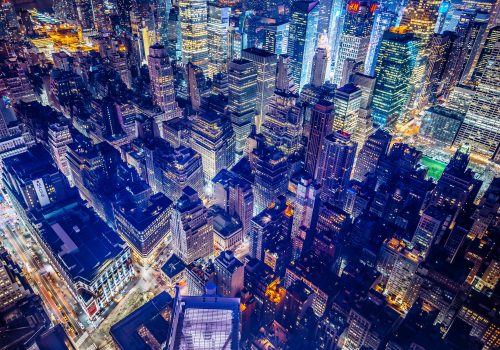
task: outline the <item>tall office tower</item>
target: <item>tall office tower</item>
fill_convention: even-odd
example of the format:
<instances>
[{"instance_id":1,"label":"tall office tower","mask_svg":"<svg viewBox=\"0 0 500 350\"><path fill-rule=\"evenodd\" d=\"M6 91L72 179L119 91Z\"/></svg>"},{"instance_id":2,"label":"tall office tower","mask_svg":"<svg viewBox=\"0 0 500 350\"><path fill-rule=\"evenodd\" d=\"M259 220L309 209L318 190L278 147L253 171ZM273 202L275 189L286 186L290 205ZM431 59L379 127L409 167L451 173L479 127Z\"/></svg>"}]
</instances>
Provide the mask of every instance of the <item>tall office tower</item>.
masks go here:
<instances>
[{"instance_id":1,"label":"tall office tower","mask_svg":"<svg viewBox=\"0 0 500 350\"><path fill-rule=\"evenodd\" d=\"M491 183L482 198L477 208L474 213L472 218L474 221L473 225L468 235L473 239L477 238L481 239L486 236L490 235L489 229L495 227L495 223L498 218L498 214L500 209L500 177L496 177Z\"/></svg>"},{"instance_id":2,"label":"tall office tower","mask_svg":"<svg viewBox=\"0 0 500 350\"><path fill-rule=\"evenodd\" d=\"M457 85L452 91L450 95L446 104L446 107L464 115L464 117L469 108L475 93L475 87L466 85Z\"/></svg>"},{"instance_id":3,"label":"tall office tower","mask_svg":"<svg viewBox=\"0 0 500 350\"><path fill-rule=\"evenodd\" d=\"M415 279L416 272L419 265L423 260L419 255L419 252L415 250L411 251L404 248L396 253L396 259L393 267L390 273L388 281L385 289L384 294L393 296L396 303L401 305L404 310L410 309L417 296L413 287Z\"/></svg>"},{"instance_id":4,"label":"tall office tower","mask_svg":"<svg viewBox=\"0 0 500 350\"><path fill-rule=\"evenodd\" d=\"M426 98L429 103L435 103L441 94L442 86L442 78L451 50L455 36L452 32L447 31L442 34L435 34L433 35L429 44L429 55L427 63L426 75L423 88L425 93L423 98Z\"/></svg>"},{"instance_id":5,"label":"tall office tower","mask_svg":"<svg viewBox=\"0 0 500 350\"><path fill-rule=\"evenodd\" d=\"M445 229L446 230L450 223L449 213L441 207L431 205L425 209L420 218L420 220L414 234L411 242L414 247L418 250L420 255L425 259L428 255L431 248L435 241Z\"/></svg>"},{"instance_id":6,"label":"tall office tower","mask_svg":"<svg viewBox=\"0 0 500 350\"><path fill-rule=\"evenodd\" d=\"M276 22L278 23L266 24L264 27L264 42L263 47L266 51L271 52L278 56L282 55L287 54L288 47L289 27L289 22Z\"/></svg>"},{"instance_id":7,"label":"tall office tower","mask_svg":"<svg viewBox=\"0 0 500 350\"><path fill-rule=\"evenodd\" d=\"M145 186L145 190L138 192L132 193L132 190L127 189L130 197L123 201L120 201L113 206L115 225L117 231L129 244L133 250L141 259L148 260L154 257L162 247L162 243L170 232L170 224L173 202L162 193L152 195L149 187Z\"/></svg>"},{"instance_id":8,"label":"tall office tower","mask_svg":"<svg viewBox=\"0 0 500 350\"><path fill-rule=\"evenodd\" d=\"M374 13L376 9L376 4L369 1L357 1L354 0L347 3L346 11L342 33L340 36L340 43L335 66L335 70L333 78L333 83L340 87L348 83L348 74L347 74L349 60L358 66L363 67L367 57L374 17Z\"/></svg>"},{"instance_id":9,"label":"tall office tower","mask_svg":"<svg viewBox=\"0 0 500 350\"><path fill-rule=\"evenodd\" d=\"M334 99L335 111L335 117L333 123L333 130L340 130L352 135L353 135L356 130L360 109L362 94L361 90L353 84L347 84L336 90Z\"/></svg>"},{"instance_id":10,"label":"tall office tower","mask_svg":"<svg viewBox=\"0 0 500 350\"><path fill-rule=\"evenodd\" d=\"M174 80L172 67L165 46L156 43L149 48L148 67L151 84L151 90L153 98L153 102L161 108L165 115L161 121L164 121L172 119L178 116L178 106L175 97Z\"/></svg>"},{"instance_id":11,"label":"tall office tower","mask_svg":"<svg viewBox=\"0 0 500 350\"><path fill-rule=\"evenodd\" d=\"M92 5L92 0L75 0L76 4L76 9L78 17L78 23L84 32L93 31L94 29L94 19Z\"/></svg>"},{"instance_id":12,"label":"tall office tower","mask_svg":"<svg viewBox=\"0 0 500 350\"><path fill-rule=\"evenodd\" d=\"M429 53L429 44L433 34L438 16L438 11L441 0L410 0L405 8L404 15L400 24L410 29L419 40L419 52L415 64L412 79L412 85L408 102L408 107L411 109L417 106L420 100L425 77L426 63Z\"/></svg>"},{"instance_id":13,"label":"tall office tower","mask_svg":"<svg viewBox=\"0 0 500 350\"><path fill-rule=\"evenodd\" d=\"M321 174L318 173L319 168L320 156L323 152L323 146L325 137L332 131L332 128L334 116L334 104L329 101L322 100L313 106L311 121L311 129L306 151L305 166L306 171L318 181Z\"/></svg>"},{"instance_id":14,"label":"tall office tower","mask_svg":"<svg viewBox=\"0 0 500 350\"><path fill-rule=\"evenodd\" d=\"M252 183L233 172L223 169L214 179L214 202L227 211L230 216L235 216L239 218L243 227L243 234L248 235L250 228L250 222L253 216L253 207L254 199Z\"/></svg>"},{"instance_id":15,"label":"tall office tower","mask_svg":"<svg viewBox=\"0 0 500 350\"><path fill-rule=\"evenodd\" d=\"M222 115L213 113L203 113L193 118L192 131L192 148L202 156L203 169L206 182L211 181L217 173L223 169L229 169L235 162L235 134L232 128L230 120L226 117Z\"/></svg>"},{"instance_id":16,"label":"tall office tower","mask_svg":"<svg viewBox=\"0 0 500 350\"><path fill-rule=\"evenodd\" d=\"M260 147L253 150L252 157L254 160L254 174L255 178L254 183L254 215L258 215L262 211L279 196L285 194L288 186L288 168L287 157L280 151L272 147Z\"/></svg>"},{"instance_id":17,"label":"tall office tower","mask_svg":"<svg viewBox=\"0 0 500 350\"><path fill-rule=\"evenodd\" d=\"M236 156L238 161L242 157L246 147L246 143L251 131L256 109L257 87L257 73L253 62L243 58L230 61L228 67L229 90L228 99L228 110L235 136L236 142Z\"/></svg>"},{"instance_id":18,"label":"tall office tower","mask_svg":"<svg viewBox=\"0 0 500 350\"><path fill-rule=\"evenodd\" d=\"M314 54L317 38L318 14L319 14L318 1L296 1L292 3L289 33L289 41L287 54L291 57L292 61L291 67L293 79L299 91L310 81L311 69L311 62Z\"/></svg>"},{"instance_id":19,"label":"tall office tower","mask_svg":"<svg viewBox=\"0 0 500 350\"><path fill-rule=\"evenodd\" d=\"M182 259L185 264L189 264L198 259L208 259L213 252L213 230L211 220L208 214L208 209L206 208L195 190L188 186L184 188L182 195L174 205L171 221L172 239L172 246L175 253Z\"/></svg>"},{"instance_id":20,"label":"tall office tower","mask_svg":"<svg viewBox=\"0 0 500 350\"><path fill-rule=\"evenodd\" d=\"M310 175L303 175L299 180L297 188L296 198L293 204L294 208L293 221L291 235L291 239L293 240L300 235L300 232L309 229L313 223L313 217L318 211L320 201L319 197L320 193L320 187L318 186ZM293 253L296 258L298 253Z\"/></svg>"},{"instance_id":21,"label":"tall office tower","mask_svg":"<svg viewBox=\"0 0 500 350\"><path fill-rule=\"evenodd\" d=\"M57 123L49 126L48 134L48 138L49 150L53 158L58 169L67 177L70 184L73 188L74 185L71 179L71 174L67 160L66 155L67 149L66 145L72 143L73 141L70 131L67 125Z\"/></svg>"},{"instance_id":22,"label":"tall office tower","mask_svg":"<svg viewBox=\"0 0 500 350\"><path fill-rule=\"evenodd\" d=\"M495 161L500 161L500 124L498 120L500 113L500 92L499 88L500 84L500 25L491 29L480 57L477 68L481 67L483 71L469 108L453 145L459 146L465 143L469 143L472 147L473 152L480 154Z\"/></svg>"},{"instance_id":23,"label":"tall office tower","mask_svg":"<svg viewBox=\"0 0 500 350\"><path fill-rule=\"evenodd\" d=\"M167 38L168 42L167 46L168 50L168 54L171 59L174 60L180 61L182 58L181 30L180 26L179 11L178 7L171 7L168 18L168 31Z\"/></svg>"},{"instance_id":24,"label":"tall office tower","mask_svg":"<svg viewBox=\"0 0 500 350\"><path fill-rule=\"evenodd\" d=\"M481 52L481 46L484 42L487 33L487 29L491 14L482 12L476 12L476 15L472 24L470 32L467 40L465 57L460 79L460 83L470 82Z\"/></svg>"},{"instance_id":25,"label":"tall office tower","mask_svg":"<svg viewBox=\"0 0 500 350\"><path fill-rule=\"evenodd\" d=\"M169 343L169 349L186 349L209 350L221 349L228 350L238 350L240 339L240 298L234 298L222 297L216 295L216 287L212 282L208 282L206 288L206 293L202 296L181 296L177 288L174 302L172 320L172 328Z\"/></svg>"},{"instance_id":26,"label":"tall office tower","mask_svg":"<svg viewBox=\"0 0 500 350\"><path fill-rule=\"evenodd\" d=\"M390 28L396 25L398 19L398 15L401 5L393 2L383 3L378 5L375 14L374 22L370 40L370 43L366 60L365 65L364 73L368 75L373 75L375 71L375 67L381 40L384 32Z\"/></svg>"},{"instance_id":27,"label":"tall office tower","mask_svg":"<svg viewBox=\"0 0 500 350\"><path fill-rule=\"evenodd\" d=\"M350 140L350 134L338 131L327 136L324 141L323 150L321 157L321 162L319 171L321 175L318 176L318 181L322 186L321 200L325 202L329 202L341 208L343 207L342 203L348 186L354 162L357 146L354 142Z\"/></svg>"},{"instance_id":28,"label":"tall office tower","mask_svg":"<svg viewBox=\"0 0 500 350\"><path fill-rule=\"evenodd\" d=\"M302 148L301 142L302 138L304 112L302 107L297 103L298 97L295 93L286 92L276 89L270 100L268 111L264 118L261 128L261 132L264 136L267 144L276 147L282 151L287 155L291 154Z\"/></svg>"},{"instance_id":29,"label":"tall office tower","mask_svg":"<svg viewBox=\"0 0 500 350\"><path fill-rule=\"evenodd\" d=\"M383 155L387 154L390 144L392 138L390 134L380 129L379 129L369 137L359 152L354 170L353 178L361 182L365 180L367 174L375 171L379 160Z\"/></svg>"},{"instance_id":30,"label":"tall office tower","mask_svg":"<svg viewBox=\"0 0 500 350\"><path fill-rule=\"evenodd\" d=\"M215 74L221 72L225 72L227 68L228 50L228 37L229 19L231 12L231 8L210 3L208 6L208 22L207 26L208 40L208 57L209 61L208 68L208 75L210 78Z\"/></svg>"},{"instance_id":31,"label":"tall office tower","mask_svg":"<svg viewBox=\"0 0 500 350\"><path fill-rule=\"evenodd\" d=\"M253 62L257 75L257 87L256 110L255 123L257 132L259 134L262 121L268 110L268 106L275 88L277 61L277 56L274 54L265 50L254 48L249 48L242 51L242 58Z\"/></svg>"},{"instance_id":32,"label":"tall office tower","mask_svg":"<svg viewBox=\"0 0 500 350\"><path fill-rule=\"evenodd\" d=\"M391 124L403 115L408 100L410 89L410 83L414 68L416 63L418 51L418 41L413 34L403 27L394 27L384 33L376 66L376 80L372 106L372 111L374 122L383 126Z\"/></svg>"},{"instance_id":33,"label":"tall office tower","mask_svg":"<svg viewBox=\"0 0 500 350\"><path fill-rule=\"evenodd\" d=\"M429 196L430 201L429 205L437 206L454 214L452 220L453 222L462 208L474 201L479 189L481 185L481 181L475 179L475 173L468 167L470 154L470 145L462 145L456 152L446 167L441 177L432 191Z\"/></svg>"},{"instance_id":34,"label":"tall office tower","mask_svg":"<svg viewBox=\"0 0 500 350\"><path fill-rule=\"evenodd\" d=\"M356 124L355 130L352 136L352 140L358 144L358 152L364 144L369 136L374 132L373 119L371 113L371 107L376 80L374 76L371 76L360 73L356 73L351 76L352 83L361 90L361 96L359 113Z\"/></svg>"},{"instance_id":35,"label":"tall office tower","mask_svg":"<svg viewBox=\"0 0 500 350\"><path fill-rule=\"evenodd\" d=\"M164 140L158 139L157 144L153 147L145 147L145 160L149 186L156 192L164 192L171 200L176 201L182 194L183 187L189 186L197 191L200 196L203 196L204 177L203 173L201 156L192 149L184 146L173 148Z\"/></svg>"},{"instance_id":36,"label":"tall office tower","mask_svg":"<svg viewBox=\"0 0 500 350\"><path fill-rule=\"evenodd\" d=\"M219 256L214 259L214 268L216 276L216 282L219 292L219 294L225 297L236 297L244 287L244 265L235 257L233 251L222 251Z\"/></svg>"},{"instance_id":37,"label":"tall office tower","mask_svg":"<svg viewBox=\"0 0 500 350\"><path fill-rule=\"evenodd\" d=\"M182 62L186 65L189 61L202 69L205 74L208 74L208 69L207 16L207 2L204 0L180 0L178 4L179 6L179 13L181 34L182 56Z\"/></svg>"},{"instance_id":38,"label":"tall office tower","mask_svg":"<svg viewBox=\"0 0 500 350\"><path fill-rule=\"evenodd\" d=\"M187 79L187 97L191 104L191 108L195 111L199 111L201 107L202 99L201 98L205 83L205 77L202 69L190 62L186 65Z\"/></svg>"},{"instance_id":39,"label":"tall office tower","mask_svg":"<svg viewBox=\"0 0 500 350\"><path fill-rule=\"evenodd\" d=\"M325 34L320 34L318 45L315 52L312 62L312 66L311 77L310 83L315 87L320 87L324 84L328 70L329 66L329 50L327 42L327 38Z\"/></svg>"},{"instance_id":40,"label":"tall office tower","mask_svg":"<svg viewBox=\"0 0 500 350\"><path fill-rule=\"evenodd\" d=\"M295 85L291 67L292 65L292 60L290 56L286 55L279 56L276 72L276 81L275 86L277 91L295 94L297 93L297 86Z\"/></svg>"}]
</instances>

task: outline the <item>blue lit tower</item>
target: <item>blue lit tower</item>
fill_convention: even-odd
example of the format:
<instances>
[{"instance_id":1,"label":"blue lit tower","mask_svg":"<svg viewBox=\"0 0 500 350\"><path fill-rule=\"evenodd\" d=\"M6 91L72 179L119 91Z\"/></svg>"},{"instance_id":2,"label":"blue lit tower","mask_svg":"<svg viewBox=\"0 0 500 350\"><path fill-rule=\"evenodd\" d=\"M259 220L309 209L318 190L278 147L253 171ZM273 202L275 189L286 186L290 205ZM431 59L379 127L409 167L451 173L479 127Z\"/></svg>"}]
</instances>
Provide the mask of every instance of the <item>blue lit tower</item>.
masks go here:
<instances>
[{"instance_id":1,"label":"blue lit tower","mask_svg":"<svg viewBox=\"0 0 500 350\"><path fill-rule=\"evenodd\" d=\"M315 1L297 1L292 4L289 34L288 54L292 59L292 74L295 84L298 86L299 90L310 81L311 67L311 63L316 45L319 8L318 7L319 2Z\"/></svg>"},{"instance_id":2,"label":"blue lit tower","mask_svg":"<svg viewBox=\"0 0 500 350\"><path fill-rule=\"evenodd\" d=\"M374 16L377 6L376 2L368 1L361 1L353 0L346 3L346 11L342 33L340 37L340 42L336 60L335 70L333 78L333 82L340 87L348 82L349 72L349 62L357 66L363 67L367 56L373 24Z\"/></svg>"},{"instance_id":3,"label":"blue lit tower","mask_svg":"<svg viewBox=\"0 0 500 350\"><path fill-rule=\"evenodd\" d=\"M375 122L383 126L392 123L400 117L405 109L408 99L411 78L416 61L418 52L418 39L404 27L394 27L384 33L376 66L376 80L372 105L372 114Z\"/></svg>"}]
</instances>

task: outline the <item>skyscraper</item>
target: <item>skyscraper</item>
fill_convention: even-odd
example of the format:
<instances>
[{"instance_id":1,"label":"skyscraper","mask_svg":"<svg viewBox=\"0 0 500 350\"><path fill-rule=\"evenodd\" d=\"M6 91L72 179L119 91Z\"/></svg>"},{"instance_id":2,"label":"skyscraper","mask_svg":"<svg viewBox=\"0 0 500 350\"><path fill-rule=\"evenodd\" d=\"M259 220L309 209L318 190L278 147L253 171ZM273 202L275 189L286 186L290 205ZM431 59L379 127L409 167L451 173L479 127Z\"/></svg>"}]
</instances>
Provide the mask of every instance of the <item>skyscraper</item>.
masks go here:
<instances>
[{"instance_id":1,"label":"skyscraper","mask_svg":"<svg viewBox=\"0 0 500 350\"><path fill-rule=\"evenodd\" d=\"M71 174L66 156L66 152L67 150L66 145L72 143L73 140L69 129L67 125L59 124L53 124L49 126L48 136L49 150L51 154L55 161L57 168L67 177L69 182L71 186L74 186L71 179Z\"/></svg>"},{"instance_id":2,"label":"skyscraper","mask_svg":"<svg viewBox=\"0 0 500 350\"><path fill-rule=\"evenodd\" d=\"M175 253L182 259L185 264L189 264L198 259L207 259L213 252L213 233L212 224L208 215L208 210L203 204L195 190L188 186L183 190L183 194L175 204L173 210L171 222L172 236L172 245Z\"/></svg>"},{"instance_id":3,"label":"skyscraper","mask_svg":"<svg viewBox=\"0 0 500 350\"><path fill-rule=\"evenodd\" d=\"M374 13L377 7L376 3L369 1L361 1L353 0L346 3L346 11L343 30L340 39L339 50L337 56L333 81L339 88L348 82L348 62L351 61L356 66L364 67L364 64L367 57L374 17Z\"/></svg>"},{"instance_id":4,"label":"skyscraper","mask_svg":"<svg viewBox=\"0 0 500 350\"><path fill-rule=\"evenodd\" d=\"M391 138L390 134L380 129L370 136L362 147L358 155L354 171L353 178L361 182L364 181L367 174L375 171L380 158L387 153L390 144Z\"/></svg>"},{"instance_id":5,"label":"skyscraper","mask_svg":"<svg viewBox=\"0 0 500 350\"><path fill-rule=\"evenodd\" d=\"M338 131L325 137L321 160L318 181L322 186L322 190L321 197L322 201L331 203L337 205L342 208L343 197L348 186L354 162L357 145L350 140L350 136L347 132Z\"/></svg>"},{"instance_id":6,"label":"skyscraper","mask_svg":"<svg viewBox=\"0 0 500 350\"><path fill-rule=\"evenodd\" d=\"M253 62L257 75L257 90L255 123L257 132L259 132L262 121L268 110L271 97L275 89L277 62L277 56L274 54L265 50L254 48L249 48L242 51L242 58Z\"/></svg>"},{"instance_id":7,"label":"skyscraper","mask_svg":"<svg viewBox=\"0 0 500 350\"><path fill-rule=\"evenodd\" d=\"M208 57L209 61L208 70L208 76L211 77L215 74L220 72L224 72L226 69L228 54L228 37L229 19L231 12L231 8L217 5L217 4L210 3L208 6L208 23L207 27L208 39Z\"/></svg>"},{"instance_id":8,"label":"skyscraper","mask_svg":"<svg viewBox=\"0 0 500 350\"><path fill-rule=\"evenodd\" d=\"M306 171L317 180L319 180L318 166L320 160L320 156L323 152L323 145L325 136L329 134L332 130L334 115L334 105L331 101L320 100L314 107L312 111L311 122L311 129L306 152L305 167Z\"/></svg>"},{"instance_id":9,"label":"skyscraper","mask_svg":"<svg viewBox=\"0 0 500 350\"><path fill-rule=\"evenodd\" d=\"M478 63L478 67L482 67L482 74L466 115L454 143L457 147L467 142L471 145L473 151L496 161L500 161L500 124L498 120L500 113L500 91L498 87L500 86L500 43L498 39L500 35L500 27L491 28L482 53Z\"/></svg>"},{"instance_id":10,"label":"skyscraper","mask_svg":"<svg viewBox=\"0 0 500 350\"><path fill-rule=\"evenodd\" d=\"M202 156L203 169L206 181L211 181L220 170L229 168L235 163L235 136L229 119L221 115L213 113L202 113L194 118L192 128L192 148Z\"/></svg>"},{"instance_id":11,"label":"skyscraper","mask_svg":"<svg viewBox=\"0 0 500 350\"><path fill-rule=\"evenodd\" d=\"M313 217L316 213L319 207L319 199L320 189L313 179L310 175L304 175L299 180L295 202L293 203L294 207L294 213L291 236L292 240L299 236L300 231L306 230L310 228L313 221Z\"/></svg>"},{"instance_id":12,"label":"skyscraper","mask_svg":"<svg viewBox=\"0 0 500 350\"><path fill-rule=\"evenodd\" d=\"M181 296L177 288L174 304L174 309L172 319L172 326L168 349L187 349L210 350L217 349L238 350L240 338L240 298L227 298L216 295L216 286L212 282L207 283L205 296Z\"/></svg>"},{"instance_id":13,"label":"skyscraper","mask_svg":"<svg viewBox=\"0 0 500 350\"><path fill-rule=\"evenodd\" d=\"M320 34L318 45L315 52L312 63L311 81L309 82L315 87L321 87L325 81L327 72L329 71L328 67L330 62L329 63L330 55L326 35Z\"/></svg>"},{"instance_id":14,"label":"skyscraper","mask_svg":"<svg viewBox=\"0 0 500 350\"><path fill-rule=\"evenodd\" d=\"M333 123L333 130L341 130L350 134L354 134L355 133L359 116L362 96L361 90L353 84L347 84L336 90L334 99L335 111L335 117Z\"/></svg>"},{"instance_id":15,"label":"skyscraper","mask_svg":"<svg viewBox=\"0 0 500 350\"><path fill-rule=\"evenodd\" d=\"M376 81L372 105L374 121L383 126L395 122L398 118L402 116L407 104L410 90L410 82L416 62L418 52L417 41L413 34L403 27L394 27L384 33L376 66Z\"/></svg>"},{"instance_id":16,"label":"skyscraper","mask_svg":"<svg viewBox=\"0 0 500 350\"><path fill-rule=\"evenodd\" d=\"M186 64L190 62L199 67L207 74L208 72L208 44L207 39L208 35L207 30L207 2L203 0L179 0L179 11L181 35L182 55L182 62Z\"/></svg>"},{"instance_id":17,"label":"skyscraper","mask_svg":"<svg viewBox=\"0 0 500 350\"><path fill-rule=\"evenodd\" d=\"M292 59L292 75L295 83L300 91L304 85L310 81L311 70L310 63L314 55L316 44L319 8L318 7L319 1L297 1L292 4L290 25L289 32L289 37L288 54Z\"/></svg>"},{"instance_id":18,"label":"skyscraper","mask_svg":"<svg viewBox=\"0 0 500 350\"><path fill-rule=\"evenodd\" d=\"M285 194L288 184L288 169L286 156L280 151L272 147L261 147L254 149L252 156L255 160L254 171L255 175L254 188L254 215L258 214L263 210L280 195Z\"/></svg>"},{"instance_id":19,"label":"skyscraper","mask_svg":"<svg viewBox=\"0 0 500 350\"><path fill-rule=\"evenodd\" d=\"M178 107L175 98L174 80L172 67L168 55L166 48L162 45L156 44L149 47L148 66L149 74L151 82L151 90L154 103L160 107L165 114L161 121L166 121L178 116Z\"/></svg>"},{"instance_id":20,"label":"skyscraper","mask_svg":"<svg viewBox=\"0 0 500 350\"><path fill-rule=\"evenodd\" d=\"M228 106L231 122L235 134L236 144L236 151L238 159L242 157L246 146L246 142L251 131L251 127L254 122L254 118L256 109L257 87L257 73L255 69L255 65L250 60L242 59L233 60L229 63L228 68L229 87Z\"/></svg>"}]
</instances>

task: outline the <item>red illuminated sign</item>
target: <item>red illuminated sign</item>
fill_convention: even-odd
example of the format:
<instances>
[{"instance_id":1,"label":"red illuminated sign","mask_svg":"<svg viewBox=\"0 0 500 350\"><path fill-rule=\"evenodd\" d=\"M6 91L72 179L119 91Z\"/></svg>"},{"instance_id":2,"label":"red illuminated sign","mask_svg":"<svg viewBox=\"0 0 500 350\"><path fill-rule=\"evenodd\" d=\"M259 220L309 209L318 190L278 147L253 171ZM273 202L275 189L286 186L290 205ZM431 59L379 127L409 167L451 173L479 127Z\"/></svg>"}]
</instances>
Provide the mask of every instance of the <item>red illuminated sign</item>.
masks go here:
<instances>
[{"instance_id":1,"label":"red illuminated sign","mask_svg":"<svg viewBox=\"0 0 500 350\"><path fill-rule=\"evenodd\" d=\"M376 10L378 5L377 3L373 3L370 8L370 12L373 14Z\"/></svg>"},{"instance_id":2,"label":"red illuminated sign","mask_svg":"<svg viewBox=\"0 0 500 350\"><path fill-rule=\"evenodd\" d=\"M93 301L87 308L87 315L88 313L89 317L92 317L97 311L97 307L95 301Z\"/></svg>"},{"instance_id":3,"label":"red illuminated sign","mask_svg":"<svg viewBox=\"0 0 500 350\"><path fill-rule=\"evenodd\" d=\"M357 1L353 1L349 3L347 9L350 12L359 12L360 8L360 3Z\"/></svg>"}]
</instances>

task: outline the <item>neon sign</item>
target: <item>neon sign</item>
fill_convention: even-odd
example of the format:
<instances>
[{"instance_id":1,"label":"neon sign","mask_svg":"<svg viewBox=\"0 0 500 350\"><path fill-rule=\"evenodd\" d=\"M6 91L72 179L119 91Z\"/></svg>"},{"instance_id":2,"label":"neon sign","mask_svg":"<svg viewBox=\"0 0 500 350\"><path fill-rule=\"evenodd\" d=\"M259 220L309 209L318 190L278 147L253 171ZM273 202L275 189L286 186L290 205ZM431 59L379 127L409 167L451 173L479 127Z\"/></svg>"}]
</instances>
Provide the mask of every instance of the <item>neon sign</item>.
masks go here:
<instances>
[{"instance_id":1,"label":"neon sign","mask_svg":"<svg viewBox=\"0 0 500 350\"><path fill-rule=\"evenodd\" d=\"M359 12L360 8L360 3L357 1L353 1L348 4L347 11L352 12Z\"/></svg>"}]
</instances>

